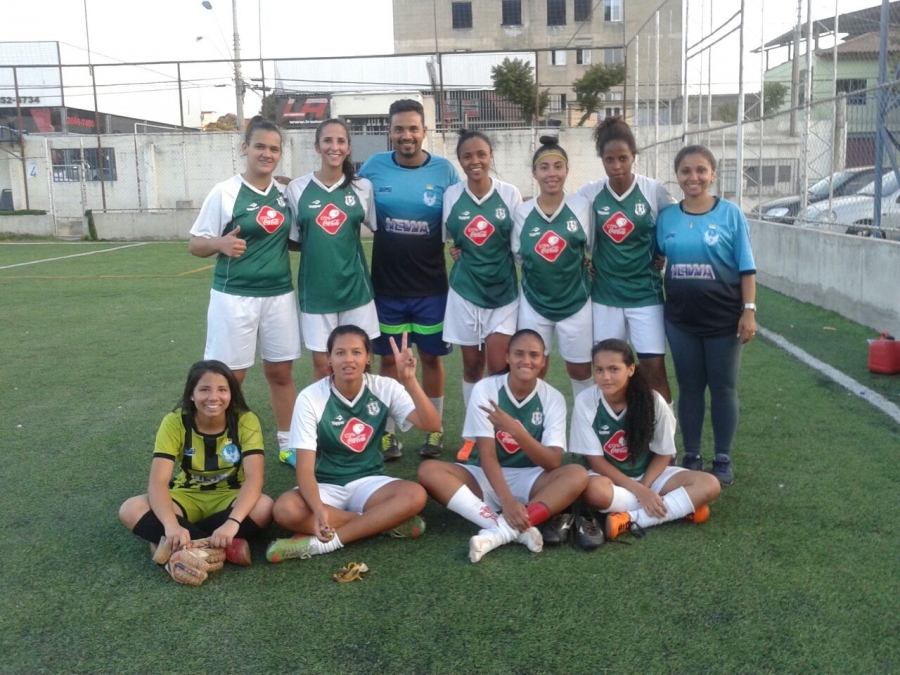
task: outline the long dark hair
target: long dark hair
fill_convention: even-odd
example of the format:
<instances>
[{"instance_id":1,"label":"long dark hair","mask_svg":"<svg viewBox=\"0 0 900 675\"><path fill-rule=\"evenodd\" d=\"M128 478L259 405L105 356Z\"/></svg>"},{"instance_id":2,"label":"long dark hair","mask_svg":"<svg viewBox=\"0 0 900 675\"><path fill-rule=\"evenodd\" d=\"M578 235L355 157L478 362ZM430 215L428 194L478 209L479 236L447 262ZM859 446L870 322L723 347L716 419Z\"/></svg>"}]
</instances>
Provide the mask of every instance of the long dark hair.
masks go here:
<instances>
[{"instance_id":1,"label":"long dark hair","mask_svg":"<svg viewBox=\"0 0 900 675\"><path fill-rule=\"evenodd\" d=\"M654 433L656 423L654 393L642 372L640 366L636 365L634 373L630 379L626 394L627 412L624 425L625 440L627 444L630 463L634 465L636 460L649 451L649 445ZM591 353L592 358L600 352L612 352L620 354L626 366L635 365L634 353L628 343L617 339L606 339L595 344Z\"/></svg>"},{"instance_id":2,"label":"long dark hair","mask_svg":"<svg viewBox=\"0 0 900 675\"><path fill-rule=\"evenodd\" d=\"M202 360L193 364L189 370L181 399L174 409L176 412L179 408L184 412L189 414L189 418L193 422L197 409L193 399L193 393L200 379L206 374L210 372L224 377L228 383L231 395L230 402L225 412L227 428L233 437L237 439L238 419L242 413L250 411L242 392L241 386L234 374L228 366L219 360Z\"/></svg>"},{"instance_id":3,"label":"long dark hair","mask_svg":"<svg viewBox=\"0 0 900 675\"><path fill-rule=\"evenodd\" d=\"M326 126L335 124L341 126L344 130L347 136L348 148L350 148L350 132L348 127L344 121L338 118L330 118L320 123L315 130L315 145L318 147L323 130ZM352 184L357 178L355 166L351 159L351 155L350 154L343 160L342 167L342 171L347 185Z\"/></svg>"},{"instance_id":4,"label":"long dark hair","mask_svg":"<svg viewBox=\"0 0 900 675\"><path fill-rule=\"evenodd\" d=\"M597 155L602 157L605 145L612 141L624 141L634 157L638 154L638 150L634 134L629 125L619 116L612 116L606 118L595 127L593 134Z\"/></svg>"}]
</instances>

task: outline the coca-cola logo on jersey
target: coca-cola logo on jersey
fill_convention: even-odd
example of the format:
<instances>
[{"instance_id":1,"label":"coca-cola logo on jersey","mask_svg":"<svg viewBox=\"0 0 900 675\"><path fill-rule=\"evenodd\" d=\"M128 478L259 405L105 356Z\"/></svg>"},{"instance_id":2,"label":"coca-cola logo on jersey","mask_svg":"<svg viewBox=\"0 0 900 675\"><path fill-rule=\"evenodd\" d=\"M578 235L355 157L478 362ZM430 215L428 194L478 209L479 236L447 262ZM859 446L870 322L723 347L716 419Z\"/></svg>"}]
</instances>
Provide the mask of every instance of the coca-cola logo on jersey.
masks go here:
<instances>
[{"instance_id":1,"label":"coca-cola logo on jersey","mask_svg":"<svg viewBox=\"0 0 900 675\"><path fill-rule=\"evenodd\" d=\"M485 218L480 215L471 221L463 230L464 235L476 245L481 246L491 237L495 230L494 226Z\"/></svg>"},{"instance_id":2,"label":"coca-cola logo on jersey","mask_svg":"<svg viewBox=\"0 0 900 675\"><path fill-rule=\"evenodd\" d=\"M520 446L513 436L507 432L502 430L497 432L496 437L497 441L507 453L512 454L520 450Z\"/></svg>"},{"instance_id":3,"label":"coca-cola logo on jersey","mask_svg":"<svg viewBox=\"0 0 900 675\"><path fill-rule=\"evenodd\" d=\"M333 205L329 204L321 210L315 221L324 231L331 235L336 234L347 219L347 215L339 208Z\"/></svg>"},{"instance_id":4,"label":"coca-cola logo on jersey","mask_svg":"<svg viewBox=\"0 0 900 675\"><path fill-rule=\"evenodd\" d=\"M374 431L373 427L353 416L345 426L340 436L340 441L352 451L358 453L362 452L365 449L373 435Z\"/></svg>"},{"instance_id":5,"label":"coca-cola logo on jersey","mask_svg":"<svg viewBox=\"0 0 900 675\"><path fill-rule=\"evenodd\" d=\"M555 262L567 246L567 241L553 231L547 231L538 241L535 246L535 252L544 259L551 263Z\"/></svg>"},{"instance_id":6,"label":"coca-cola logo on jersey","mask_svg":"<svg viewBox=\"0 0 900 675\"><path fill-rule=\"evenodd\" d=\"M264 207L259 210L255 221L269 234L274 233L281 226L285 219L284 215L280 212L270 207Z\"/></svg>"},{"instance_id":7,"label":"coca-cola logo on jersey","mask_svg":"<svg viewBox=\"0 0 900 675\"><path fill-rule=\"evenodd\" d=\"M625 461L628 457L628 447L625 438L625 432L619 429L603 446L604 452L616 461L621 462Z\"/></svg>"},{"instance_id":8,"label":"coca-cola logo on jersey","mask_svg":"<svg viewBox=\"0 0 900 675\"><path fill-rule=\"evenodd\" d=\"M623 241L634 231L635 227L631 220L619 210L606 221L602 227L603 230L617 245Z\"/></svg>"}]
</instances>

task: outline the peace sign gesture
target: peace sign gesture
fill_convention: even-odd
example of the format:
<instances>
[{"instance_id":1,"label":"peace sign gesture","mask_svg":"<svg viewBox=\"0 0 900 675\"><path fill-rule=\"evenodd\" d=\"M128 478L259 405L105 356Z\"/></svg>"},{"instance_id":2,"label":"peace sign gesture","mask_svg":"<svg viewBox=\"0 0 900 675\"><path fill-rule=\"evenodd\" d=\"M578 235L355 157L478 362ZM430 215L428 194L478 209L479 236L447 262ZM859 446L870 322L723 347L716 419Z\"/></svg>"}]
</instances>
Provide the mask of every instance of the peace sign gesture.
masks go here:
<instances>
[{"instance_id":1,"label":"peace sign gesture","mask_svg":"<svg viewBox=\"0 0 900 675\"><path fill-rule=\"evenodd\" d=\"M405 331L402 335L401 346L398 350L394 337L390 337L389 339L396 365L397 374L397 378L400 382L405 383L416 379L416 369L417 363L412 350L407 343L407 334Z\"/></svg>"}]
</instances>

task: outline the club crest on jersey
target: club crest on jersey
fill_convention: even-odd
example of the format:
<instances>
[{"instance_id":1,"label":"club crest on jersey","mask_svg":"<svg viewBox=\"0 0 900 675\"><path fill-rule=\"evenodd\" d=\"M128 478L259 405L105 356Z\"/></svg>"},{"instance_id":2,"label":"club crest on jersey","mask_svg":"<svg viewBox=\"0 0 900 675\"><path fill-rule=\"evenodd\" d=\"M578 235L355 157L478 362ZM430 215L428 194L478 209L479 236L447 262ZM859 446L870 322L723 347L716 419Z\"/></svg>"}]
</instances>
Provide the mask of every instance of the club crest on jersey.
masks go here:
<instances>
[{"instance_id":1,"label":"club crest on jersey","mask_svg":"<svg viewBox=\"0 0 900 675\"><path fill-rule=\"evenodd\" d=\"M637 202L634 208L634 212L636 216L642 216L646 214L646 205L642 202Z\"/></svg>"},{"instance_id":2,"label":"club crest on jersey","mask_svg":"<svg viewBox=\"0 0 900 675\"><path fill-rule=\"evenodd\" d=\"M380 411L380 405L378 401L370 401L366 406L368 413L373 416L378 415Z\"/></svg>"},{"instance_id":3,"label":"club crest on jersey","mask_svg":"<svg viewBox=\"0 0 900 675\"><path fill-rule=\"evenodd\" d=\"M223 447L221 455L224 460L232 464L236 464L240 459L240 452L237 446L232 443L228 443Z\"/></svg>"},{"instance_id":4,"label":"club crest on jersey","mask_svg":"<svg viewBox=\"0 0 900 675\"><path fill-rule=\"evenodd\" d=\"M347 447L354 452L359 453L365 450L374 433L373 427L355 417L349 420L340 436L340 441Z\"/></svg>"},{"instance_id":5,"label":"club crest on jersey","mask_svg":"<svg viewBox=\"0 0 900 675\"><path fill-rule=\"evenodd\" d=\"M336 206L330 204L324 207L314 221L326 232L331 235L335 235L347 219L347 215L342 210Z\"/></svg>"},{"instance_id":6,"label":"club crest on jersey","mask_svg":"<svg viewBox=\"0 0 900 675\"><path fill-rule=\"evenodd\" d=\"M578 224L576 220L568 220L566 223L567 230L571 233L575 233L578 228Z\"/></svg>"},{"instance_id":7,"label":"club crest on jersey","mask_svg":"<svg viewBox=\"0 0 900 675\"><path fill-rule=\"evenodd\" d=\"M468 239L478 246L481 246L491 237L495 230L494 226L486 219L482 216L478 215L464 228L463 233Z\"/></svg>"},{"instance_id":8,"label":"club crest on jersey","mask_svg":"<svg viewBox=\"0 0 900 675\"><path fill-rule=\"evenodd\" d=\"M719 234L711 230L707 230L703 236L704 242L709 246L714 246L718 243L719 239Z\"/></svg>"},{"instance_id":9,"label":"club crest on jersey","mask_svg":"<svg viewBox=\"0 0 900 675\"><path fill-rule=\"evenodd\" d=\"M506 218L507 216L507 212L505 208L500 207L495 210L495 216L498 220L502 220Z\"/></svg>"},{"instance_id":10,"label":"club crest on jersey","mask_svg":"<svg viewBox=\"0 0 900 675\"><path fill-rule=\"evenodd\" d=\"M625 438L625 432L619 429L603 446L604 453L608 455L615 460L619 462L625 461L628 457L628 447Z\"/></svg>"},{"instance_id":11,"label":"club crest on jersey","mask_svg":"<svg viewBox=\"0 0 900 675\"><path fill-rule=\"evenodd\" d=\"M437 195L434 190L434 187L428 184L423 194L423 201L428 207L434 206L437 202Z\"/></svg>"},{"instance_id":12,"label":"club crest on jersey","mask_svg":"<svg viewBox=\"0 0 900 675\"><path fill-rule=\"evenodd\" d=\"M507 432L501 430L496 433L496 438L498 442L508 454L513 454L520 450L520 446L513 436Z\"/></svg>"},{"instance_id":13,"label":"club crest on jersey","mask_svg":"<svg viewBox=\"0 0 900 675\"><path fill-rule=\"evenodd\" d=\"M195 456L196 452L195 448L192 447L187 449L184 451L185 457L191 457Z\"/></svg>"},{"instance_id":14,"label":"club crest on jersey","mask_svg":"<svg viewBox=\"0 0 900 675\"><path fill-rule=\"evenodd\" d=\"M537 254L546 260L551 263L555 262L567 246L567 241L552 231L547 231L537 242L534 249Z\"/></svg>"},{"instance_id":15,"label":"club crest on jersey","mask_svg":"<svg viewBox=\"0 0 900 675\"><path fill-rule=\"evenodd\" d=\"M631 220L620 211L617 211L603 224L602 229L615 243L620 244L634 231L635 227Z\"/></svg>"},{"instance_id":16,"label":"club crest on jersey","mask_svg":"<svg viewBox=\"0 0 900 675\"><path fill-rule=\"evenodd\" d=\"M531 423L536 426L543 424L543 412L539 410L532 412Z\"/></svg>"},{"instance_id":17,"label":"club crest on jersey","mask_svg":"<svg viewBox=\"0 0 900 675\"><path fill-rule=\"evenodd\" d=\"M356 200L355 195L345 195L344 202L345 200L345 205L349 207L355 206L356 202Z\"/></svg>"},{"instance_id":18,"label":"club crest on jersey","mask_svg":"<svg viewBox=\"0 0 900 675\"><path fill-rule=\"evenodd\" d=\"M279 195L276 200L278 205L278 206L283 208L286 206L286 202L283 196L284 195Z\"/></svg>"},{"instance_id":19,"label":"club crest on jersey","mask_svg":"<svg viewBox=\"0 0 900 675\"><path fill-rule=\"evenodd\" d=\"M259 213L257 214L256 221L267 233L272 234L281 226L285 219L284 215L280 212L270 207L265 207L260 209Z\"/></svg>"}]
</instances>

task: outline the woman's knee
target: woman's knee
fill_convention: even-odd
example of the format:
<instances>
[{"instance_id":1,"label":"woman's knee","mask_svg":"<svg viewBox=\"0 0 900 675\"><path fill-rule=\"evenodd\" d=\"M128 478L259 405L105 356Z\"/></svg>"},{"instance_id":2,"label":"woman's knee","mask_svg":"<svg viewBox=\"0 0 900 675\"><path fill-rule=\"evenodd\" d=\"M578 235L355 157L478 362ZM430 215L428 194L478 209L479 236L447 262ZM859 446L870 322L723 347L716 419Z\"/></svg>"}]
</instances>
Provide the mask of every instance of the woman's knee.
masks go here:
<instances>
[{"instance_id":1,"label":"woman's knee","mask_svg":"<svg viewBox=\"0 0 900 675\"><path fill-rule=\"evenodd\" d=\"M125 527L132 530L137 523L150 509L149 502L145 494L127 499L120 507L118 514L120 520Z\"/></svg>"},{"instance_id":2,"label":"woman's knee","mask_svg":"<svg viewBox=\"0 0 900 675\"><path fill-rule=\"evenodd\" d=\"M274 504L274 500L266 494L262 493L248 516L260 527L266 527L272 521Z\"/></svg>"},{"instance_id":3,"label":"woman's knee","mask_svg":"<svg viewBox=\"0 0 900 675\"><path fill-rule=\"evenodd\" d=\"M588 478L587 486L583 494L584 501L592 508L603 510L608 509L612 502L613 490L613 484L611 480L603 476L593 475Z\"/></svg>"}]
</instances>

